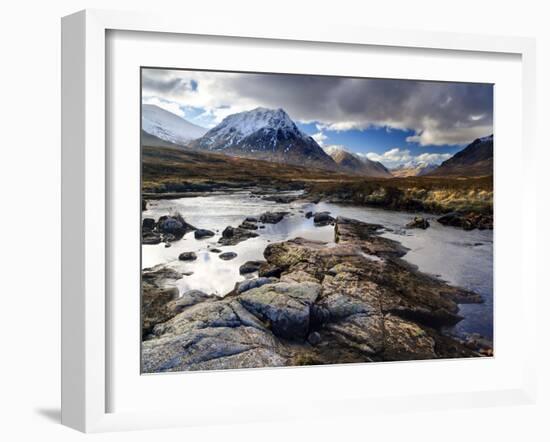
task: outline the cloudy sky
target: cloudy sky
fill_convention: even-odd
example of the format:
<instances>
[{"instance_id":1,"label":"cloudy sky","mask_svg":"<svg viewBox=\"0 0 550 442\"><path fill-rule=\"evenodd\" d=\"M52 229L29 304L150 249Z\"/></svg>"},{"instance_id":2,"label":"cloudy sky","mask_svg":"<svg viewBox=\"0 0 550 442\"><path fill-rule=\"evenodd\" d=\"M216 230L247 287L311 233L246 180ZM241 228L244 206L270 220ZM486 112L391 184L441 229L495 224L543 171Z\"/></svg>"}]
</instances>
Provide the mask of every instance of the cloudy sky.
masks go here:
<instances>
[{"instance_id":1,"label":"cloudy sky","mask_svg":"<svg viewBox=\"0 0 550 442\"><path fill-rule=\"evenodd\" d=\"M408 166L420 163L439 163L448 158L478 137L493 133L493 85L478 84L430 82L404 80L365 79L277 74L258 74L152 69L143 69L142 74L142 103L155 104L200 126L211 128L220 122L228 115L258 107L283 108L305 133L310 135L325 149L341 147L362 156L379 161L389 167Z\"/></svg>"}]
</instances>

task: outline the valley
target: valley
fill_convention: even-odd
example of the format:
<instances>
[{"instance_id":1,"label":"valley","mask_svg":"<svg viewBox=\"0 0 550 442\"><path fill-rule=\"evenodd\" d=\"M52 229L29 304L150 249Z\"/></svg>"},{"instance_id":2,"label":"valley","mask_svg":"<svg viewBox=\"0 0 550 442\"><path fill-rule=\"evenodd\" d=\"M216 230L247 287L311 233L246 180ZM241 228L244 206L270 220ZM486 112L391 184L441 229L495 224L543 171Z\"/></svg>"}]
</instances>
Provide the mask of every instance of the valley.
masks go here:
<instances>
[{"instance_id":1,"label":"valley","mask_svg":"<svg viewBox=\"0 0 550 442\"><path fill-rule=\"evenodd\" d=\"M208 130L155 106L143 107L141 140L142 322L142 373L459 358L493 357L493 135L478 138L451 154L424 153L415 157L409 150L391 149L382 154L355 152L342 145L326 144L322 125L316 125L317 134L309 135L281 108L257 107L227 115ZM398 167L385 166L378 158L393 162L399 157ZM394 137L389 129L382 136Z\"/></svg>"}]
</instances>

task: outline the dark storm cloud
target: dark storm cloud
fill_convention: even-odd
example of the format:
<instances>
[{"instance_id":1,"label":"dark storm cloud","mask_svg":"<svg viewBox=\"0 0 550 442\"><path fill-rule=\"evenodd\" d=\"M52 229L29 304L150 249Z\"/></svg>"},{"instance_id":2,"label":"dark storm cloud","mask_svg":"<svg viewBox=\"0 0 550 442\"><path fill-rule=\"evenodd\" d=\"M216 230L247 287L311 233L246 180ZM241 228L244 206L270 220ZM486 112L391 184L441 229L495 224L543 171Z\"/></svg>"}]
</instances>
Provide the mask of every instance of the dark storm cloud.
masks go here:
<instances>
[{"instance_id":1,"label":"dark storm cloud","mask_svg":"<svg viewBox=\"0 0 550 442\"><path fill-rule=\"evenodd\" d=\"M153 71L144 69L142 77L142 86L143 90L150 94L162 94L160 95L168 94L172 92L179 92L187 90L194 91L198 90L198 85L197 81L192 79L188 81L182 78L164 75L162 74L166 71L157 70Z\"/></svg>"},{"instance_id":2,"label":"dark storm cloud","mask_svg":"<svg viewBox=\"0 0 550 442\"><path fill-rule=\"evenodd\" d=\"M212 89L203 93L208 96L208 103L219 101L217 107L223 105L238 108L245 104L269 107L283 107L294 119L306 122L318 122L322 130L337 130L364 129L371 126L386 126L391 128L412 130L416 133L409 140L423 144L461 144L492 132L493 114L493 89L491 85L400 80L369 79L271 74L251 74L195 73L188 71L158 71L144 78L144 89L161 93L166 99L171 92L192 80L202 82L198 77L211 79Z\"/></svg>"},{"instance_id":3,"label":"dark storm cloud","mask_svg":"<svg viewBox=\"0 0 550 442\"><path fill-rule=\"evenodd\" d=\"M419 141L423 144L463 143L491 129L493 117L493 89L491 85L456 83L426 82L403 80L363 79L269 75L254 75L231 79L230 85L242 95L259 99L268 107L284 107L294 118L305 121L318 121L333 129L365 128L374 125L413 130L418 134L411 141Z\"/></svg>"}]
</instances>

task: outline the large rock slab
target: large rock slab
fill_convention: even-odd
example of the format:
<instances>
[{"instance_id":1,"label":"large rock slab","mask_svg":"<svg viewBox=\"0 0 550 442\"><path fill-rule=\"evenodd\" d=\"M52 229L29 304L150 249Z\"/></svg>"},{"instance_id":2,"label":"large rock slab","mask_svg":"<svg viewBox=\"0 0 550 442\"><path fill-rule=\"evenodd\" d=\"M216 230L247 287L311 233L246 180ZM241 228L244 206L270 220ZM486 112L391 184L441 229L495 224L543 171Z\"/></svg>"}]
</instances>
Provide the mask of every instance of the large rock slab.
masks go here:
<instances>
[{"instance_id":1,"label":"large rock slab","mask_svg":"<svg viewBox=\"0 0 550 442\"><path fill-rule=\"evenodd\" d=\"M279 337L292 340L304 340L308 334L310 323L310 308L320 294L320 285L316 283L290 283L282 282L274 284L268 284L261 287L249 290L241 294L238 299L245 308L257 317L268 322L274 334Z\"/></svg>"}]
</instances>

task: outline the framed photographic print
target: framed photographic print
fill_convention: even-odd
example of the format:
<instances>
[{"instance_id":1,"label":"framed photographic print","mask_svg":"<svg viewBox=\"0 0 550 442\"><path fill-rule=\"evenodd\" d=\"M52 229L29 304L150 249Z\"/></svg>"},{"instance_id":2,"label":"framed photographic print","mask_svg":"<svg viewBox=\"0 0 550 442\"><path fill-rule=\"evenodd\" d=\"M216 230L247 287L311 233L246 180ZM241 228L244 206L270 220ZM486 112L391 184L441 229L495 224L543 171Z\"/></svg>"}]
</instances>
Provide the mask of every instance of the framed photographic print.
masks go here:
<instances>
[{"instance_id":1,"label":"framed photographic print","mask_svg":"<svg viewBox=\"0 0 550 442\"><path fill-rule=\"evenodd\" d=\"M426 407L440 408L531 401L533 381L529 314L535 307L535 292L526 259L534 238L516 214L519 204L525 217L535 208L509 177L522 172L526 184L532 146L533 42L527 39L334 28L329 30L256 27L234 29L202 21L183 26L171 18L88 10L63 19L63 423L84 431L278 419Z\"/></svg>"}]
</instances>

